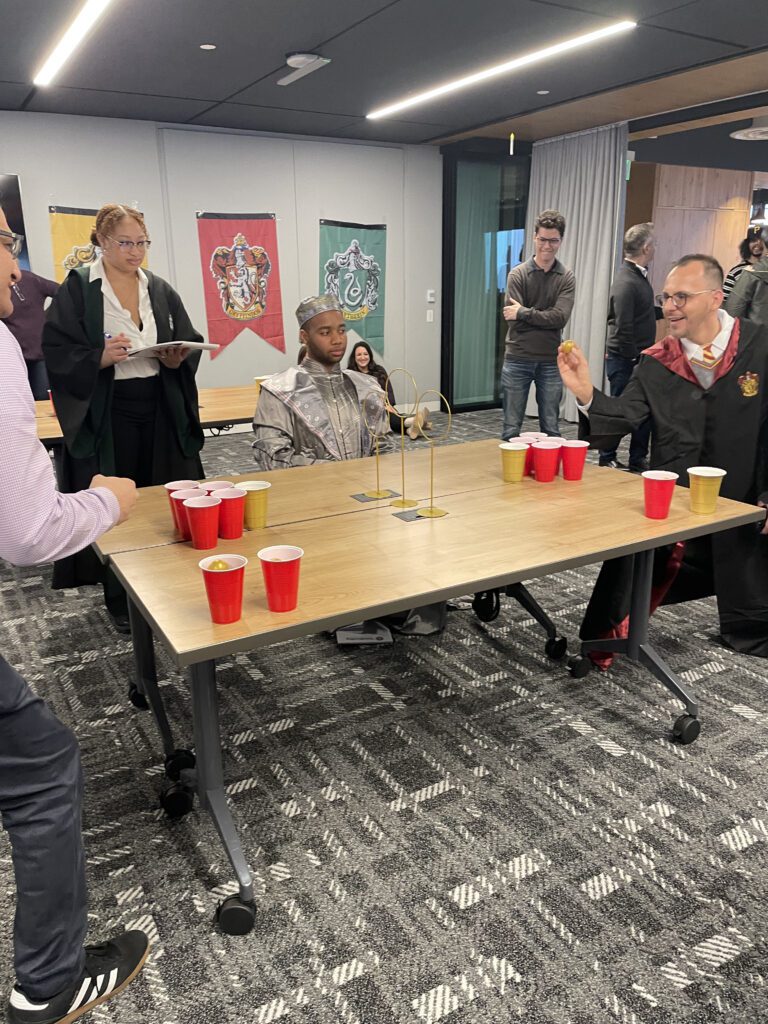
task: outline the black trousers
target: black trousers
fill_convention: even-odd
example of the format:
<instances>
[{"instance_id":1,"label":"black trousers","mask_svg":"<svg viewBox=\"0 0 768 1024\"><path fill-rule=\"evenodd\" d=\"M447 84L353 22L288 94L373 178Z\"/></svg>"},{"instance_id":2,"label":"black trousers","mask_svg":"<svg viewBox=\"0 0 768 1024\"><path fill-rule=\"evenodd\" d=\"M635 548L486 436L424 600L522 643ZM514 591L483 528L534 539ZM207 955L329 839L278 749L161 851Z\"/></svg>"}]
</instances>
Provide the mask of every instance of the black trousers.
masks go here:
<instances>
[{"instance_id":1,"label":"black trousers","mask_svg":"<svg viewBox=\"0 0 768 1024\"><path fill-rule=\"evenodd\" d=\"M74 984L85 966L83 944L87 926L87 902L81 829L82 777L78 744L72 732L59 721L45 703L34 695L22 677L0 656L0 817L10 839L17 892L14 932L14 957L17 982L29 999L42 1002Z\"/></svg>"},{"instance_id":2,"label":"black trousers","mask_svg":"<svg viewBox=\"0 0 768 1024\"><path fill-rule=\"evenodd\" d=\"M35 401L44 400L48 398L49 383L45 363L42 359L38 360L29 360L25 359L29 382Z\"/></svg>"},{"instance_id":3,"label":"black trousers","mask_svg":"<svg viewBox=\"0 0 768 1024\"><path fill-rule=\"evenodd\" d=\"M112 404L112 423L116 476L131 478L139 488L153 484L152 474L158 399L159 379L155 377L114 381ZM112 615L127 616L127 598L124 590L112 571L107 569L103 586L105 604Z\"/></svg>"},{"instance_id":4,"label":"black trousers","mask_svg":"<svg viewBox=\"0 0 768 1024\"><path fill-rule=\"evenodd\" d=\"M637 361L609 353L606 357L606 374L610 384L611 397L621 395L629 382ZM630 467L635 467L639 465L647 458L651 431L651 421L649 419L631 432L630 438L629 461ZM602 466L617 458L617 448L609 450L602 450L599 454L599 461Z\"/></svg>"}]
</instances>

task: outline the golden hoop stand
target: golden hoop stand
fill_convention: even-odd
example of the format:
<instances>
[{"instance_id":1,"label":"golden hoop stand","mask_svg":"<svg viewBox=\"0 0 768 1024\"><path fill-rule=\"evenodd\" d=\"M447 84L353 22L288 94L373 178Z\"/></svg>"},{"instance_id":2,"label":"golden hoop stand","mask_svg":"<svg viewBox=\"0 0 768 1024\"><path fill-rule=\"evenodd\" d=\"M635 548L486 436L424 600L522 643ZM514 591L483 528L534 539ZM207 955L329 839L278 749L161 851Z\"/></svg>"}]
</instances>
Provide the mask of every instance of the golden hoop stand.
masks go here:
<instances>
[{"instance_id":1,"label":"golden hoop stand","mask_svg":"<svg viewBox=\"0 0 768 1024\"><path fill-rule=\"evenodd\" d=\"M413 376L403 368L395 368L389 374L386 381L384 391L388 394L389 390L388 385L394 373L402 373L408 378L413 386L414 402L413 408L407 412L401 413L394 409L393 413L397 416L400 422L401 462L401 489L402 497L390 501L390 507L403 508L415 507L419 502L414 499L407 499L406 495L405 480L405 422L406 418L417 415L419 406L418 393L418 386Z\"/></svg>"},{"instance_id":2,"label":"golden hoop stand","mask_svg":"<svg viewBox=\"0 0 768 1024\"><path fill-rule=\"evenodd\" d=\"M447 425L444 434L439 437L428 437L419 424L418 430L430 446L430 501L428 506L417 510L417 516L425 518L439 518L448 514L446 510L439 509L434 506L434 451L436 442L446 440L450 433L452 422L452 411L444 395L435 389L429 389L421 395L418 402L419 406L423 405L426 395L433 394L444 404L448 414Z\"/></svg>"},{"instance_id":3,"label":"golden hoop stand","mask_svg":"<svg viewBox=\"0 0 768 1024\"><path fill-rule=\"evenodd\" d=\"M362 401L361 408L364 423L374 441L375 449L376 479L376 490L363 492L366 498L377 499L391 497L391 491L380 489L379 440L387 434L388 430L378 434L371 426L368 417L367 407L369 404L380 408L384 418L384 424L388 427L388 417L386 413L386 395L382 393L380 399L379 394L372 392Z\"/></svg>"}]
</instances>

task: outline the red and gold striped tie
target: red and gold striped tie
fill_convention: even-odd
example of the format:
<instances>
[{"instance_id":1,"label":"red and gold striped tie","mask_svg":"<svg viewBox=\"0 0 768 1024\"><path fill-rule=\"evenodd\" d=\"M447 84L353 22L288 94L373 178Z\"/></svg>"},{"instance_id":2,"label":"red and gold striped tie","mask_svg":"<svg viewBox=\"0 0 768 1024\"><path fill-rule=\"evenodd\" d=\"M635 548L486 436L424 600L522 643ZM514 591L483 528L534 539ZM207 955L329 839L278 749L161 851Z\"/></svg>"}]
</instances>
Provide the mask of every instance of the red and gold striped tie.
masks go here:
<instances>
[{"instance_id":1,"label":"red and gold striped tie","mask_svg":"<svg viewBox=\"0 0 768 1024\"><path fill-rule=\"evenodd\" d=\"M722 356L718 356L713 350L712 343L702 347L701 354L691 359L692 362L706 369L712 369L718 365L721 360Z\"/></svg>"}]
</instances>

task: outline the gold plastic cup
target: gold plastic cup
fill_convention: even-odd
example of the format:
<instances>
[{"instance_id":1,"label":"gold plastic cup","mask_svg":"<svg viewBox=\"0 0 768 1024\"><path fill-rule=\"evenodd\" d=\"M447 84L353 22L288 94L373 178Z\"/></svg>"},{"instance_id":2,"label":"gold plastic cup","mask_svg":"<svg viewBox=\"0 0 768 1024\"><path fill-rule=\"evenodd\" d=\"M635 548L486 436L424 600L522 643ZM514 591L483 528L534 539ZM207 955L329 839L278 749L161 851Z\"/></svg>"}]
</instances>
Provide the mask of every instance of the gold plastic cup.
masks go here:
<instances>
[{"instance_id":1,"label":"gold plastic cup","mask_svg":"<svg viewBox=\"0 0 768 1024\"><path fill-rule=\"evenodd\" d=\"M238 482L236 487L246 491L244 522L245 527L250 530L266 528L267 522L268 491L271 486L270 482L254 480L250 481Z\"/></svg>"},{"instance_id":2,"label":"gold plastic cup","mask_svg":"<svg viewBox=\"0 0 768 1024\"><path fill-rule=\"evenodd\" d=\"M503 481L512 483L521 482L524 476L527 452L529 447L527 443L518 441L502 442L499 446L501 450Z\"/></svg>"},{"instance_id":3,"label":"gold plastic cup","mask_svg":"<svg viewBox=\"0 0 768 1024\"><path fill-rule=\"evenodd\" d=\"M726 471L715 467L700 466L688 468L687 472L689 477L691 512L695 514L707 515L715 512L722 479L726 475Z\"/></svg>"}]
</instances>

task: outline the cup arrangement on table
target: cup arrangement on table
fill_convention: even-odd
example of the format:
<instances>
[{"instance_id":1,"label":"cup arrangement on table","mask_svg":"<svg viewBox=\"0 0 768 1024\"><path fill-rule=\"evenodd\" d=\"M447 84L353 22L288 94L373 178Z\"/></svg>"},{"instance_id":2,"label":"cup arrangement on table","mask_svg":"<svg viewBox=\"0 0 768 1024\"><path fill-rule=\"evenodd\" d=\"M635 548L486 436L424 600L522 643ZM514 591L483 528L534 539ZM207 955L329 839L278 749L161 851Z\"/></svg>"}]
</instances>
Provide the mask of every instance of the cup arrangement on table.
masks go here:
<instances>
[{"instance_id":1,"label":"cup arrangement on table","mask_svg":"<svg viewBox=\"0 0 768 1024\"><path fill-rule=\"evenodd\" d=\"M215 548L220 540L234 540L242 537L244 529L264 529L267 524L267 506L270 483L265 481L245 481L236 485L229 481L202 481L180 480L165 484L174 525L183 540L191 541L193 548L203 551ZM218 554L203 558L198 564L202 573L212 621L218 624L237 622L242 616L244 580L248 559L238 554ZM274 612L287 612L297 607L300 566L303 549L287 545L277 545L261 549L257 554L261 565L268 609Z\"/></svg>"},{"instance_id":2,"label":"cup arrangement on table","mask_svg":"<svg viewBox=\"0 0 768 1024\"><path fill-rule=\"evenodd\" d=\"M582 479L589 442L549 437L545 435L528 432L499 445L502 458L502 471L505 482L519 482L527 475L534 476L537 482L544 483L553 481L558 472L562 471L563 480L578 481Z\"/></svg>"},{"instance_id":3,"label":"cup arrangement on table","mask_svg":"<svg viewBox=\"0 0 768 1024\"><path fill-rule=\"evenodd\" d=\"M690 511L695 514L708 515L715 513L722 480L727 475L725 470L715 467L698 466L688 468ZM645 514L648 518L666 519L669 513L673 494L678 478L678 474L666 471L653 470L642 473L644 480Z\"/></svg>"}]
</instances>

